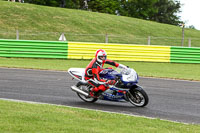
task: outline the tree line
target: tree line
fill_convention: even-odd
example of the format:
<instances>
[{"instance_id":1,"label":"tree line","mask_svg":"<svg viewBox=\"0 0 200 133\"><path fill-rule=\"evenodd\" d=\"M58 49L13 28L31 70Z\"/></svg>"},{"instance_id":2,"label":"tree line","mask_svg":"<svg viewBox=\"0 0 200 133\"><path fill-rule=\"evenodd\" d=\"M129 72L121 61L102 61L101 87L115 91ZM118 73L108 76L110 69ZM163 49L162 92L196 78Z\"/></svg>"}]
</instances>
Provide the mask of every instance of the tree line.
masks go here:
<instances>
[{"instance_id":1,"label":"tree line","mask_svg":"<svg viewBox=\"0 0 200 133\"><path fill-rule=\"evenodd\" d=\"M24 0L25 3L30 3L42 5L58 7L76 9L86 10L96 12L104 13L113 14L121 16L125 16L137 18L147 20L155 21L160 23L164 23L174 25L179 25L183 23L184 22L180 21L180 16L177 15L180 11L181 6L180 1L176 0Z\"/></svg>"}]
</instances>

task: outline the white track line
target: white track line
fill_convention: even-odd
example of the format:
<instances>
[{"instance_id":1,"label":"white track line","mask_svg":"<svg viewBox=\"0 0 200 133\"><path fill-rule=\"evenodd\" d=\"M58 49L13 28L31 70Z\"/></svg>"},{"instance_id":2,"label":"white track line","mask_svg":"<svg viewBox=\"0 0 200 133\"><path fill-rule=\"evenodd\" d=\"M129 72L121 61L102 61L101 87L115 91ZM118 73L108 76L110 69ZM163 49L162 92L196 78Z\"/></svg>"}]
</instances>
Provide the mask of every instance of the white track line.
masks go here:
<instances>
[{"instance_id":1,"label":"white track line","mask_svg":"<svg viewBox=\"0 0 200 133\"><path fill-rule=\"evenodd\" d=\"M71 108L80 109L91 111L97 111L102 112L115 114L119 114L129 116L144 118L151 119L160 119L160 120L169 122L178 123L187 124L185 125L194 124L192 123L187 123L175 121L163 119L150 117L137 115L122 113L116 112L106 111L94 109L83 108L81 107L76 107L64 105L54 104L47 103L37 102L30 101L20 100L14 99L0 98L0 100L10 101L17 102L27 103L34 104L40 104L49 105L56 106L67 107Z\"/></svg>"}]
</instances>

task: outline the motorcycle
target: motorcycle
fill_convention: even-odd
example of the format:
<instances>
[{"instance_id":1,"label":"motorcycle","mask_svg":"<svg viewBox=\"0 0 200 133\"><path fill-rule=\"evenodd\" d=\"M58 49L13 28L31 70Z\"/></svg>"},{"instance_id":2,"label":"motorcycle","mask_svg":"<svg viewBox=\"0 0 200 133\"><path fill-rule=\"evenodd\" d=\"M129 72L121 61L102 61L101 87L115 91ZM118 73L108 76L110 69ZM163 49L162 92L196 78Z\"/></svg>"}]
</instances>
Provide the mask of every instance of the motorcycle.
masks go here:
<instances>
[{"instance_id":1,"label":"motorcycle","mask_svg":"<svg viewBox=\"0 0 200 133\"><path fill-rule=\"evenodd\" d=\"M73 86L71 86L71 89L76 92L79 97L84 101L86 102L93 103L97 101L98 99L103 100L113 101L120 102L129 102L133 105L139 107L143 107L147 105L149 101L148 95L147 94L143 89L141 86L137 85L139 79L138 75L135 70L131 68L121 69L115 69L117 70L107 68L101 71L99 75L101 79L110 80L114 80L117 82L113 85L109 85L109 89L105 90L107 91L102 92L98 98L90 96L89 92L92 90L93 86L88 83L84 78L85 74L85 69L83 68L69 68L68 72L73 78L74 79L78 80L77 84Z\"/></svg>"}]
</instances>

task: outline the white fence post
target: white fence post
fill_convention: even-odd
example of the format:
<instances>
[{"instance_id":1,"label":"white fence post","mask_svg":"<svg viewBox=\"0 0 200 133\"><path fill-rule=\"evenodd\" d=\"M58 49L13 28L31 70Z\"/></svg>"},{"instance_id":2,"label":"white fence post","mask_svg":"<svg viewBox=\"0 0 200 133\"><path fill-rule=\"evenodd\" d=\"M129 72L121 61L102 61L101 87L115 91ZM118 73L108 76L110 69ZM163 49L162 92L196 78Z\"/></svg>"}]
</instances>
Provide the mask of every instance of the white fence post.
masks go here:
<instances>
[{"instance_id":1,"label":"white fence post","mask_svg":"<svg viewBox=\"0 0 200 133\"><path fill-rule=\"evenodd\" d=\"M152 44L151 43L151 39L149 35L148 37L148 45Z\"/></svg>"},{"instance_id":2,"label":"white fence post","mask_svg":"<svg viewBox=\"0 0 200 133\"><path fill-rule=\"evenodd\" d=\"M106 33L105 39L105 43L108 43L108 34Z\"/></svg>"},{"instance_id":3,"label":"white fence post","mask_svg":"<svg viewBox=\"0 0 200 133\"><path fill-rule=\"evenodd\" d=\"M188 47L191 47L191 38L189 38L188 43Z\"/></svg>"},{"instance_id":4,"label":"white fence post","mask_svg":"<svg viewBox=\"0 0 200 133\"><path fill-rule=\"evenodd\" d=\"M19 40L19 30L16 30L16 40Z\"/></svg>"},{"instance_id":5,"label":"white fence post","mask_svg":"<svg viewBox=\"0 0 200 133\"><path fill-rule=\"evenodd\" d=\"M182 36L181 45L183 48L184 44L184 29L185 25L183 23L182 25Z\"/></svg>"}]
</instances>

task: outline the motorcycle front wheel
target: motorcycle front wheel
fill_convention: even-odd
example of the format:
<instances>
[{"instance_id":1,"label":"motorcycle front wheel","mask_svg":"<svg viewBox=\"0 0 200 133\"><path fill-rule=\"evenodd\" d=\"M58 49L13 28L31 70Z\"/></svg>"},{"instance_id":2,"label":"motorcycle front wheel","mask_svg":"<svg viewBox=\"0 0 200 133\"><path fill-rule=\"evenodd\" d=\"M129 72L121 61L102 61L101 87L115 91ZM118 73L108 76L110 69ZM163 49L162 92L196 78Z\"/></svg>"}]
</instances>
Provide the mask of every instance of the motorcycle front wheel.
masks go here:
<instances>
[{"instance_id":1,"label":"motorcycle front wheel","mask_svg":"<svg viewBox=\"0 0 200 133\"><path fill-rule=\"evenodd\" d=\"M138 86L135 88L130 89L127 93L127 97L130 103L138 107L143 107L147 105L149 101L148 95L146 93L141 87Z\"/></svg>"},{"instance_id":2,"label":"motorcycle front wheel","mask_svg":"<svg viewBox=\"0 0 200 133\"><path fill-rule=\"evenodd\" d=\"M92 86L88 84L83 84L85 83L78 82L76 86L81 90L87 93L89 93L89 89L90 90ZM99 99L96 98L88 97L77 92L77 94L82 100L86 102L93 103L97 101Z\"/></svg>"}]
</instances>

